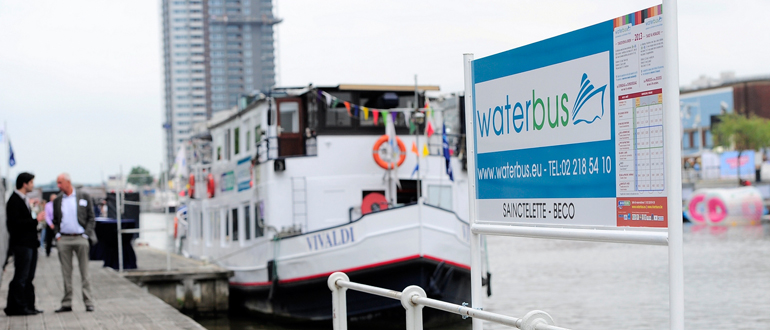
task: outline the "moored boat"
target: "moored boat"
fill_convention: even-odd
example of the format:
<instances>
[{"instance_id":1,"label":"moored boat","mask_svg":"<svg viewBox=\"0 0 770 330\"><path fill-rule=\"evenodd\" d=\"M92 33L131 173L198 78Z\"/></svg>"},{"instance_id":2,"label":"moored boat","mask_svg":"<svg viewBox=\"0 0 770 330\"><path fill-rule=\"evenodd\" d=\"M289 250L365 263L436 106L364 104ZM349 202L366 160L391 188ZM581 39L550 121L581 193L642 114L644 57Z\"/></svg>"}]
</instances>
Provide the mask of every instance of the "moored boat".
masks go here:
<instances>
[{"instance_id":1,"label":"moored boat","mask_svg":"<svg viewBox=\"0 0 770 330\"><path fill-rule=\"evenodd\" d=\"M468 180L464 164L464 128L460 97L452 96L426 102L425 90L438 90L432 86L412 87L403 86L343 85L336 86L275 89L268 95L254 95L238 109L218 113L188 142L191 183L184 253L190 257L209 260L236 273L230 280L231 307L301 321L322 321L331 319L331 296L325 280L334 271L345 271L353 281L400 291L408 285L423 286L430 297L454 303L470 302L470 264L468 212ZM348 314L352 322L402 322L403 310L398 301L358 293L348 292ZM426 325L459 318L427 311Z\"/></svg>"}]
</instances>

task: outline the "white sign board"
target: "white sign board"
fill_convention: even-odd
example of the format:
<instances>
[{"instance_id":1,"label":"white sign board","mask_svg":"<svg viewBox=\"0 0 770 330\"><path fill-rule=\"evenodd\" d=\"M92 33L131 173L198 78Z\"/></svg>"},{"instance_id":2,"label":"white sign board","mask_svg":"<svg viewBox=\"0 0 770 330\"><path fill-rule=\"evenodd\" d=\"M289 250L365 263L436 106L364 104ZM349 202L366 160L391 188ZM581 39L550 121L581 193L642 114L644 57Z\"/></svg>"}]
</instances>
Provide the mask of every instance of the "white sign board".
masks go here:
<instances>
[{"instance_id":1,"label":"white sign board","mask_svg":"<svg viewBox=\"0 0 770 330\"><path fill-rule=\"evenodd\" d=\"M679 140L679 136L664 136L664 125L680 123L664 123L663 100L663 15L660 5L631 14L542 41L472 61L474 155L476 168L472 169L476 182L476 220L487 222L596 226L668 227L664 138Z\"/></svg>"}]
</instances>

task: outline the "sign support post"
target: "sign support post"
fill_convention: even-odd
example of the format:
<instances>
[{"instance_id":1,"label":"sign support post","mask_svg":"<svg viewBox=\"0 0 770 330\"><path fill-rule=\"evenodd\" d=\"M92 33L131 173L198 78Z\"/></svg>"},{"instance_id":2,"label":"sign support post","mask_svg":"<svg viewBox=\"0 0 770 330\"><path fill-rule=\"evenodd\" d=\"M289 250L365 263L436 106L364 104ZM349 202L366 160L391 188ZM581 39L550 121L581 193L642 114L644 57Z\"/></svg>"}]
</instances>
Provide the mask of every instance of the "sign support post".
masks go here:
<instances>
[{"instance_id":1,"label":"sign support post","mask_svg":"<svg viewBox=\"0 0 770 330\"><path fill-rule=\"evenodd\" d=\"M471 269L471 295L472 301L471 306L475 309L483 310L482 293L481 244L480 246L481 238L479 233L470 231ZM473 109L473 89L472 62L474 58L473 54L463 54L464 69L465 109ZM477 219L476 204L476 180L475 175L469 175L469 222L471 226L476 224ZM468 170L476 168L475 152L475 133L470 134L466 133L466 147L468 156ZM472 323L473 330L483 330L483 325L482 320L473 318ZM465 116L467 130L473 127L473 116Z\"/></svg>"},{"instance_id":2,"label":"sign support post","mask_svg":"<svg viewBox=\"0 0 770 330\"><path fill-rule=\"evenodd\" d=\"M665 141L666 145L666 158L670 164L678 163L681 159L680 130L679 101L678 21L677 0L664 0L662 5L665 16L664 30L664 68L666 77L663 85L665 117L666 124L664 134L668 137ZM666 186L671 187L679 186L679 189L670 189L668 193L669 276L670 321L670 329L675 330L684 330L684 324L683 233L682 210L681 175L680 166L666 166Z\"/></svg>"}]
</instances>

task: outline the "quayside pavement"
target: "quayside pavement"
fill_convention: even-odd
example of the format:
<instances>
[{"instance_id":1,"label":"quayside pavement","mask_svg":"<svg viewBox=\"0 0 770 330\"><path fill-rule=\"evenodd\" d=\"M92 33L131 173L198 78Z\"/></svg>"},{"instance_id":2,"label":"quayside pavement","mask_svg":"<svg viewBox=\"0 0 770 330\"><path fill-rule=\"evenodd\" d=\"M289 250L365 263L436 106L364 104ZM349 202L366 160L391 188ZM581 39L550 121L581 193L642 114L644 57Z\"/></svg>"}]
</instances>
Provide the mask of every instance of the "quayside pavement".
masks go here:
<instances>
[{"instance_id":1,"label":"quayside pavement","mask_svg":"<svg viewBox=\"0 0 770 330\"><path fill-rule=\"evenodd\" d=\"M63 313L54 313L60 306L60 300L63 295L63 286L61 270L56 249L53 249L49 258L43 253L39 253L36 275L34 282L37 300L36 307L46 312L33 316L20 316L8 317L0 311L0 330L9 329L39 329L43 330L54 329L205 329L193 320L119 275L114 270L102 267L103 261L93 261L89 263L89 272L96 310L92 312L86 312L82 301L80 287L80 275L75 264L73 274L73 312ZM4 309L6 305L9 284L14 272L13 265L9 263L3 275L0 290L0 310Z\"/></svg>"}]
</instances>

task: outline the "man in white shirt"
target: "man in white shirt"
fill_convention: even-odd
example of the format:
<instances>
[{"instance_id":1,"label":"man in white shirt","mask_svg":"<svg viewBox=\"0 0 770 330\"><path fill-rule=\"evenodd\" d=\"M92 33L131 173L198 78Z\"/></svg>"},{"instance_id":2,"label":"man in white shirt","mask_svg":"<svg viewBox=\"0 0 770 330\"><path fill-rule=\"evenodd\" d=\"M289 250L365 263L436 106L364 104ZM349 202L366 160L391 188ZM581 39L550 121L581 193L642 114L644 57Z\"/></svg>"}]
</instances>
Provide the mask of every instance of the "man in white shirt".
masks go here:
<instances>
[{"instance_id":1,"label":"man in white shirt","mask_svg":"<svg viewBox=\"0 0 770 330\"><path fill-rule=\"evenodd\" d=\"M79 269L81 276L83 299L87 312L94 311L94 305L88 277L89 242L96 244L96 237L94 232L95 222L93 207L93 202L89 195L83 192L76 191L72 185L69 174L63 173L57 177L57 185L63 193L54 200L53 206L54 210L53 223L56 234L57 244L64 282L64 295L61 308L55 311L59 313L72 311L72 273L73 267L72 263L73 253L78 259Z\"/></svg>"}]
</instances>

